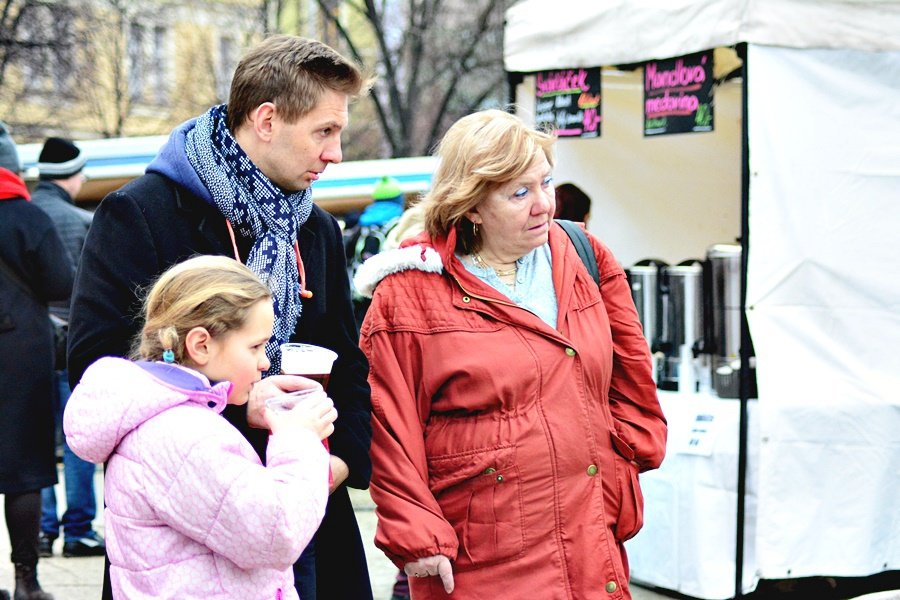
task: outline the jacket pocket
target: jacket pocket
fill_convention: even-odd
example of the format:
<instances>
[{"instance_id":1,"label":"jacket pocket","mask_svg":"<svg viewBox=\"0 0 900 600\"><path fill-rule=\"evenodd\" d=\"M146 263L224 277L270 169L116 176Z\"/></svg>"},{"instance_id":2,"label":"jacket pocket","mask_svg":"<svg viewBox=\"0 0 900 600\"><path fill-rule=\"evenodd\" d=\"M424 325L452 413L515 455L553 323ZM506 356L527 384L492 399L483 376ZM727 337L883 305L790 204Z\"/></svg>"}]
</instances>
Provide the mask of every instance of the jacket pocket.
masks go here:
<instances>
[{"instance_id":1,"label":"jacket pocket","mask_svg":"<svg viewBox=\"0 0 900 600\"><path fill-rule=\"evenodd\" d=\"M454 567L461 571L506 561L520 556L525 550L525 536L519 471L515 460L516 452L515 446L502 446L489 449L432 458L429 463L429 476L431 489L447 520L455 530L459 544L458 555Z\"/></svg>"},{"instance_id":2,"label":"jacket pocket","mask_svg":"<svg viewBox=\"0 0 900 600\"><path fill-rule=\"evenodd\" d=\"M643 508L644 502L638 478L638 467L631 462L635 454L629 446L614 433L611 433L614 448L616 484L619 491L619 499L618 516L614 531L616 541L623 542L635 536L643 526Z\"/></svg>"}]
</instances>

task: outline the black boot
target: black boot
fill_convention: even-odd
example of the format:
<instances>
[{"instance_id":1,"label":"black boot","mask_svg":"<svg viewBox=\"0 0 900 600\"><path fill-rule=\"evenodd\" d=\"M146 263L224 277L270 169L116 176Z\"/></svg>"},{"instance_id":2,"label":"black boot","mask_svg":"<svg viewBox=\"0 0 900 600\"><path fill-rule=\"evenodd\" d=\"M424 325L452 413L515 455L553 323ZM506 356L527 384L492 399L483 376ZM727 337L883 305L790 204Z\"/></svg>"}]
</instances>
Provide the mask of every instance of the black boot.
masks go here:
<instances>
[{"instance_id":1,"label":"black boot","mask_svg":"<svg viewBox=\"0 0 900 600\"><path fill-rule=\"evenodd\" d=\"M16 586L13 600L53 600L53 596L43 591L37 581L36 566L29 566L17 563L15 566L15 582Z\"/></svg>"}]
</instances>

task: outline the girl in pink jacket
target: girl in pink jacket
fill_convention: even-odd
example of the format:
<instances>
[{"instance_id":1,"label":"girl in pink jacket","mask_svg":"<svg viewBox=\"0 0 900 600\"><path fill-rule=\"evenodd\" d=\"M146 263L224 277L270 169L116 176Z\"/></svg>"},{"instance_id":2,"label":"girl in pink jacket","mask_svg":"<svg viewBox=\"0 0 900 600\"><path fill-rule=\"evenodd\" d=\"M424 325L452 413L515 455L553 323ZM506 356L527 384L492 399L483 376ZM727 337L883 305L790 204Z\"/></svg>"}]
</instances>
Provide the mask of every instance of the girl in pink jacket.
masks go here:
<instances>
[{"instance_id":1,"label":"girl in pink jacket","mask_svg":"<svg viewBox=\"0 0 900 600\"><path fill-rule=\"evenodd\" d=\"M198 256L172 267L159 278L145 301L145 325L132 353L135 361L105 356L91 366L75 389L64 414L64 428L69 446L81 458L97 463L105 463L105 526L114 598L245 599L297 599L292 567L324 517L328 491L329 456L320 441L332 433L336 412L326 395L284 413L261 410L271 434L264 467L248 441L220 415L227 404L246 405L253 391L255 405L262 388L300 389L319 385L306 379L284 376L265 379L266 383L253 389L270 365L264 350L273 330L273 306L268 288L245 266L227 257Z\"/></svg>"}]
</instances>

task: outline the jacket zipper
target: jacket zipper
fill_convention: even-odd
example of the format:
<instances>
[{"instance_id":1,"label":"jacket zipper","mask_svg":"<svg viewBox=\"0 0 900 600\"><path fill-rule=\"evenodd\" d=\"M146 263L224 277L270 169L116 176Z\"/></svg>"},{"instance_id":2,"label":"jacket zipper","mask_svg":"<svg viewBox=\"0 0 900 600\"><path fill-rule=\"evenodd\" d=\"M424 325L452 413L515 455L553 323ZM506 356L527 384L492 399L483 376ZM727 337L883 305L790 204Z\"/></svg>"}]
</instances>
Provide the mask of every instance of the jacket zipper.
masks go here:
<instances>
[{"instance_id":1,"label":"jacket zipper","mask_svg":"<svg viewBox=\"0 0 900 600\"><path fill-rule=\"evenodd\" d=\"M558 503L554 502L554 519L556 523L556 538L557 546L561 556L565 556L564 544L561 537L562 519ZM476 298L485 302L491 302L507 306L516 307L518 306L514 303L483 297L469 292L459 281L456 276L450 275L465 294L471 298ZM554 487L558 487L559 471L557 462L553 459L552 464ZM562 565L564 571L567 573L569 568L564 559ZM541 417L544 427L547 427L546 420L542 414ZM572 346L565 340L564 344L567 348ZM549 338L558 342L563 341L558 338ZM567 595L571 597L571 590L567 588ZM507 324L513 325L514 323L506 320Z\"/></svg>"},{"instance_id":2,"label":"jacket zipper","mask_svg":"<svg viewBox=\"0 0 900 600\"><path fill-rule=\"evenodd\" d=\"M452 277L459 287L464 294L469 297L478 299L487 302L501 304L507 306L513 307L517 307L517 304L497 299L489 298L472 293L467 290L460 282L456 276L451 274L450 277Z\"/></svg>"}]
</instances>

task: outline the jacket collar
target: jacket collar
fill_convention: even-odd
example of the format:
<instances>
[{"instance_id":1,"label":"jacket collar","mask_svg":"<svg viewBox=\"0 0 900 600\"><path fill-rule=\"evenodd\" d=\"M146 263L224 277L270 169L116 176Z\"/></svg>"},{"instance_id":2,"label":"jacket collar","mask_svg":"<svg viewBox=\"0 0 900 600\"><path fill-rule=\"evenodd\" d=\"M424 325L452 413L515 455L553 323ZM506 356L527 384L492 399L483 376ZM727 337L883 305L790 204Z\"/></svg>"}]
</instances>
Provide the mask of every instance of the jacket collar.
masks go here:
<instances>
[{"instance_id":1,"label":"jacket collar","mask_svg":"<svg viewBox=\"0 0 900 600\"><path fill-rule=\"evenodd\" d=\"M360 266L354 277L354 284L358 292L364 296L371 298L375 288L380 281L390 274L412 269L439 274L446 270L451 276L462 284L477 285L478 279L467 271L455 258L455 252L457 233L454 227L446 236L432 240L427 232L423 232L402 242L399 249L386 251L376 254Z\"/></svg>"},{"instance_id":2,"label":"jacket collar","mask_svg":"<svg viewBox=\"0 0 900 600\"><path fill-rule=\"evenodd\" d=\"M50 180L40 180L35 190L35 192L41 191L52 195L70 205L75 205L73 200L67 191L57 184Z\"/></svg>"},{"instance_id":3,"label":"jacket collar","mask_svg":"<svg viewBox=\"0 0 900 600\"><path fill-rule=\"evenodd\" d=\"M365 297L371 298L378 283L388 275L412 269L439 274L443 272L443 261L438 252L429 244L422 239L422 243L405 245L397 249L384 251L373 256L364 262L357 270L354 276L354 285L357 291Z\"/></svg>"},{"instance_id":4,"label":"jacket collar","mask_svg":"<svg viewBox=\"0 0 900 600\"><path fill-rule=\"evenodd\" d=\"M198 233L209 243L218 248L222 254L232 256L233 252L225 218L214 206L168 177L158 171L151 174L160 178L172 189L177 210L186 216L189 221L195 223ZM302 257L312 251L316 237L317 219L321 218L321 209L314 206L309 218L298 230L298 239L299 247ZM235 231L237 245L243 261L246 257L252 245L252 240L243 238Z\"/></svg>"},{"instance_id":5,"label":"jacket collar","mask_svg":"<svg viewBox=\"0 0 900 600\"><path fill-rule=\"evenodd\" d=\"M150 173L146 175L160 177L172 191L177 212L184 215L186 222L192 223L201 237L209 244L221 253L229 256L233 254L224 218L213 205L209 204L195 194L191 190L180 185L175 181L158 172Z\"/></svg>"},{"instance_id":6,"label":"jacket collar","mask_svg":"<svg viewBox=\"0 0 900 600\"><path fill-rule=\"evenodd\" d=\"M371 298L378 283L388 275L412 269L438 274L445 272L458 282L466 293L471 292L492 300L500 300L496 291L465 269L454 257L457 232L451 231L446 237L433 240L424 232L403 242L399 249L384 251L371 257L357 269L353 282L356 289L363 296ZM558 224L553 223L550 233L550 243L553 256L553 281L559 295L558 302L561 307L568 307L574 299L574 289L578 278L590 278L567 235ZM470 309L472 305L460 300L459 308ZM595 286L591 278L590 285Z\"/></svg>"},{"instance_id":7,"label":"jacket collar","mask_svg":"<svg viewBox=\"0 0 900 600\"><path fill-rule=\"evenodd\" d=\"M481 282L460 264L454 257L456 242L456 230L451 230L447 236L433 240L425 232L404 241L399 249L384 251L371 257L358 268L353 280L356 290L365 297L371 298L378 283L388 275L412 269L439 274L445 271L460 283L464 288L481 287ZM563 249L561 261L554 258L554 266L561 265L562 269L554 268L554 281L558 289L566 290L574 284L573 258L580 262L574 249L568 242L568 238L557 224L551 227L550 242L555 254ZM564 247L559 246L558 235L563 235L566 243Z\"/></svg>"}]
</instances>

